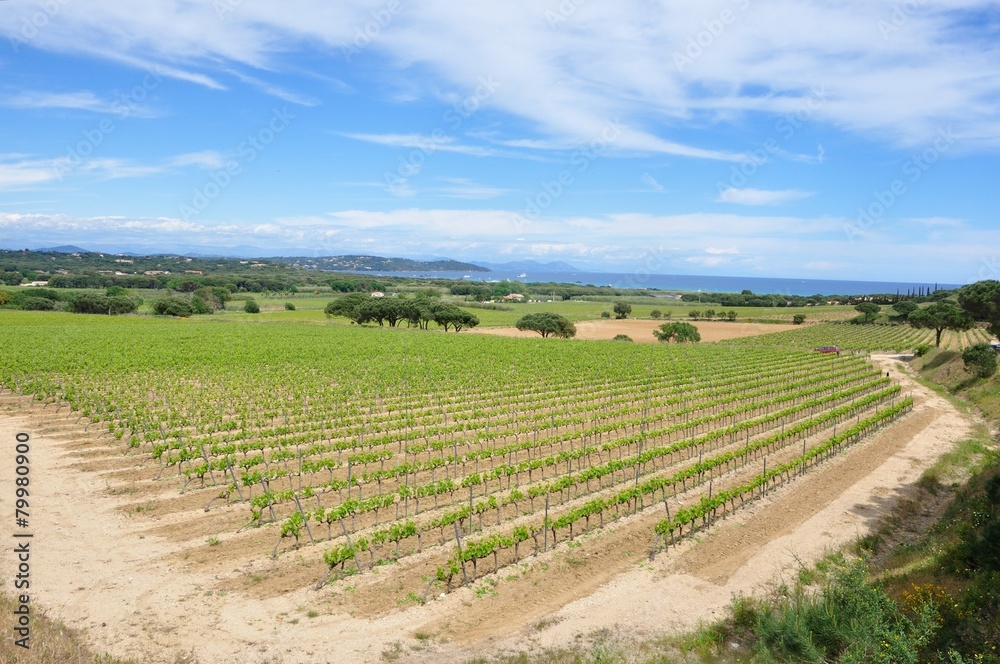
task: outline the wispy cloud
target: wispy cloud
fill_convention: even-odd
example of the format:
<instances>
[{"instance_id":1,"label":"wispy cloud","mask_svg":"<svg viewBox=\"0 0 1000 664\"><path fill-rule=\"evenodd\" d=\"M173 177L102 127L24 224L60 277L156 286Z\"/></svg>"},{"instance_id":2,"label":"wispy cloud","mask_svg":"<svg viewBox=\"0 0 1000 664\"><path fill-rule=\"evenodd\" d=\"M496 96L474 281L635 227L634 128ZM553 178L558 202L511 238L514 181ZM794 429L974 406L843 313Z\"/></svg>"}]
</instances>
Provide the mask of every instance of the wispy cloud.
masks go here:
<instances>
[{"instance_id":1,"label":"wispy cloud","mask_svg":"<svg viewBox=\"0 0 1000 664\"><path fill-rule=\"evenodd\" d=\"M976 148L1000 146L995 106L1000 80L981 73L995 70L1000 46L995 40L969 38L973 16L992 11L991 0L966 0L943 7L932 3L906 15L903 25L893 25L893 5L885 2L804 4L795 0L775 0L764 5L732 3L739 20L708 41L687 66L670 66L719 14L715 6L702 3L651 4L642 0L624 0L616 4L575 3L572 15L553 23L539 7L516 2L464 8L448 3L425 3L402 12L365 47L364 56L382 58L384 76L415 99L448 90L467 91L480 76L493 75L503 84L489 100L490 108L522 119L539 134L511 147L533 147L531 140L577 143L591 140L605 123L619 116L634 129L620 143L626 148L701 159L732 159L737 151L705 147L690 121L706 124L744 114L782 114L794 111L815 85L824 84L830 95L813 120L902 145L920 145L943 124L954 124L956 132L977 140ZM154 2L152 6L97 0L83 4L66 3L31 40L32 47L101 57L145 68L158 62L166 75L221 89L219 76L240 67L264 72L280 68L288 54L320 45L334 51L353 46L358 30L371 20L372 3L301 0L292 12L270 3L241 3L221 21L212 4ZM25 12L10 11L0 16L0 35L21 41ZM244 81L298 103L311 103L308 98L243 73Z\"/></svg>"},{"instance_id":2,"label":"wispy cloud","mask_svg":"<svg viewBox=\"0 0 1000 664\"><path fill-rule=\"evenodd\" d=\"M0 105L13 108L40 110L45 109L61 109L85 111L101 114L126 115L143 118L154 118L159 116L158 112L127 99L102 99L90 91L64 92L22 91L0 97Z\"/></svg>"},{"instance_id":3,"label":"wispy cloud","mask_svg":"<svg viewBox=\"0 0 1000 664\"><path fill-rule=\"evenodd\" d=\"M665 187L661 184L653 177L648 173L643 173L640 179L641 179L642 183L652 190L658 192L665 192Z\"/></svg>"},{"instance_id":4,"label":"wispy cloud","mask_svg":"<svg viewBox=\"0 0 1000 664\"><path fill-rule=\"evenodd\" d=\"M444 135L396 134L342 133L341 135L352 139L394 148L418 149L428 154L436 152L448 152L480 157L507 156L516 156L514 153L481 146L460 144L454 137Z\"/></svg>"},{"instance_id":5,"label":"wispy cloud","mask_svg":"<svg viewBox=\"0 0 1000 664\"><path fill-rule=\"evenodd\" d=\"M730 187L721 192L719 196L719 202L751 206L776 206L810 197L813 193L799 190L765 190L753 188L740 188Z\"/></svg>"},{"instance_id":6,"label":"wispy cloud","mask_svg":"<svg viewBox=\"0 0 1000 664\"><path fill-rule=\"evenodd\" d=\"M433 190L433 193L449 198L481 200L493 199L511 193L508 189L483 185L466 178L439 177L435 179L446 184Z\"/></svg>"}]
</instances>

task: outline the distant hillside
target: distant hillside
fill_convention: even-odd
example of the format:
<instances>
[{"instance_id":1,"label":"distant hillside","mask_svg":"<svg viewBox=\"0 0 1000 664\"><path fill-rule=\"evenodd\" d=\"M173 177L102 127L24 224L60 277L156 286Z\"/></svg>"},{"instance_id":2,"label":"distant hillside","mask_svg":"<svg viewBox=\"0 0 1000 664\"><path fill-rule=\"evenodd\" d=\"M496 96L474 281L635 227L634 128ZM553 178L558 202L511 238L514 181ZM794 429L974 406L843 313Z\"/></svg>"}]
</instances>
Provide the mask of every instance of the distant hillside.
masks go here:
<instances>
[{"instance_id":1,"label":"distant hillside","mask_svg":"<svg viewBox=\"0 0 1000 664\"><path fill-rule=\"evenodd\" d=\"M522 271L528 273L534 272L549 273L567 273L582 272L578 268L564 262L558 261L546 263L530 260L523 260L504 263L500 264L483 262L477 264L495 271Z\"/></svg>"},{"instance_id":2,"label":"distant hillside","mask_svg":"<svg viewBox=\"0 0 1000 664\"><path fill-rule=\"evenodd\" d=\"M488 268L468 263L451 260L421 261L401 258L389 258L374 256L346 255L348 256L276 258L270 260L283 262L303 268L330 271L362 271L385 272L490 272Z\"/></svg>"},{"instance_id":3,"label":"distant hillside","mask_svg":"<svg viewBox=\"0 0 1000 664\"><path fill-rule=\"evenodd\" d=\"M90 253L89 250L71 245L63 245L55 247L38 249L37 252L47 252L68 254L85 253Z\"/></svg>"}]
</instances>

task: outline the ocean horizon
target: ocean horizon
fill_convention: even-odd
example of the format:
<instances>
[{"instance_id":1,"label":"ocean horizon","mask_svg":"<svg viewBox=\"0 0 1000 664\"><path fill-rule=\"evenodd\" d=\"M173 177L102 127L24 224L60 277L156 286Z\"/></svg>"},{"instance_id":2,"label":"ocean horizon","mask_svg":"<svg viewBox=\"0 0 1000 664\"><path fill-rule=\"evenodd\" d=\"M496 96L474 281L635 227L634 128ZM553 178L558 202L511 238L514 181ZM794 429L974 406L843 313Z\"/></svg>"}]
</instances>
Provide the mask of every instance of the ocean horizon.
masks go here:
<instances>
[{"instance_id":1,"label":"ocean horizon","mask_svg":"<svg viewBox=\"0 0 1000 664\"><path fill-rule=\"evenodd\" d=\"M456 279L472 282L518 281L526 283L551 282L600 286L610 286L614 288L653 289L669 292L716 292L737 293L749 289L756 294L778 294L802 296L823 295L868 295L916 292L920 289L928 290L957 288L962 285L929 282L896 282L746 277L629 273L579 272L520 272L513 270L496 270L489 272L406 272L360 271L356 273L380 276Z\"/></svg>"}]
</instances>

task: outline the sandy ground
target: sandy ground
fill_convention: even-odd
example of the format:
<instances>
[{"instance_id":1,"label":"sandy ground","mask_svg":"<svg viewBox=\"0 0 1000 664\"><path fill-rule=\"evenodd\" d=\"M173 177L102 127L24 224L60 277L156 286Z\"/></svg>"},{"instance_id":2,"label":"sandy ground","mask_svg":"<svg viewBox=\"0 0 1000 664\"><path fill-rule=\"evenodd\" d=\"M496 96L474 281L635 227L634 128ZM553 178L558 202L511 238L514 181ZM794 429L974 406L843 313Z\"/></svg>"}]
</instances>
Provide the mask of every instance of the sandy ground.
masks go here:
<instances>
[{"instance_id":1,"label":"sandy ground","mask_svg":"<svg viewBox=\"0 0 1000 664\"><path fill-rule=\"evenodd\" d=\"M667 321L641 320L613 320L586 321L575 323L577 333L575 338L589 340L610 340L619 334L626 334L636 342L645 343L657 343L652 331ZM694 323L702 337L702 341L709 342L783 331L800 327L788 324L749 323L716 321L700 321ZM488 334L517 337L539 337L536 332L518 330L514 328L474 328L468 333Z\"/></svg>"},{"instance_id":2,"label":"sandy ground","mask_svg":"<svg viewBox=\"0 0 1000 664\"><path fill-rule=\"evenodd\" d=\"M732 597L793 576L797 568L866 533L932 462L969 432L971 424L946 401L908 378L898 361L876 359L915 396L916 406L908 417L724 522L698 542L689 541L650 562L647 556L652 515L625 518L597 537L586 536L578 548L562 546L487 583L459 590L424 606L401 602L399 608L378 615L338 608L335 596L368 592L363 579L319 592L304 587L269 597L220 588L220 581L240 573L241 561L201 566L187 543L162 536L128 495L108 495L116 480L84 465L109 443L44 432L44 419L13 414L0 415L0 502L9 506L13 496L15 434L31 434L31 599L71 626L83 629L97 649L150 662L190 661L180 656L193 653L198 662L380 662L385 651L405 662L459 661L467 656L573 643L596 630L617 630L634 638L689 626L721 614ZM11 546L3 545L2 562L8 590L15 562ZM0 531L8 544L15 529L10 515Z\"/></svg>"}]
</instances>

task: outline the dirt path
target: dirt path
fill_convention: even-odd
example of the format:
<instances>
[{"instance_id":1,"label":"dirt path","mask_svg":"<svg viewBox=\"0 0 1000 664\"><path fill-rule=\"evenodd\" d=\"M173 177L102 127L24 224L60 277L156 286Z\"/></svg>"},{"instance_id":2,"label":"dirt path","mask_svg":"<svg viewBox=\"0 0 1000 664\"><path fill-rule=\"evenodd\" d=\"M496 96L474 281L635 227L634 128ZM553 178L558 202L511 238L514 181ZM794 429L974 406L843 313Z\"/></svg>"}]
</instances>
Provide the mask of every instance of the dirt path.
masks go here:
<instances>
[{"instance_id":1,"label":"dirt path","mask_svg":"<svg viewBox=\"0 0 1000 664\"><path fill-rule=\"evenodd\" d=\"M628 335L637 343L658 343L652 332L667 320L630 320L607 320L585 321L574 323L577 330L575 338L587 340L611 340L618 334ZM748 323L721 321L697 321L693 323L698 329L704 343L795 329L802 327L788 324ZM535 332L518 330L514 328L493 328L486 327L469 329L467 333L531 338L539 336Z\"/></svg>"},{"instance_id":2,"label":"dirt path","mask_svg":"<svg viewBox=\"0 0 1000 664\"><path fill-rule=\"evenodd\" d=\"M862 534L952 442L967 435L969 424L948 402L910 380L892 360L878 359L917 399L913 414L872 439L730 519L698 543L690 541L651 562L646 558L649 537L632 533L626 520L614 525L620 535L583 538L582 546L566 546L422 607L413 605L376 619L353 617L331 595L304 589L261 601L238 591L220 592L220 580L247 570L200 566L188 543L157 536L155 518L135 510L135 495L108 495L112 477L78 468L80 460L109 442L87 437L43 433L40 418L0 414L0 502L13 498L13 460L16 433L31 433L32 599L71 626L84 629L96 648L148 662L179 662L178 654L194 653L198 662L381 662L383 652L398 654L397 661L453 661L476 654L567 644L594 630L619 628L634 637L690 625L720 613L732 597L794 573L800 561L808 562ZM363 578L355 586L338 585L338 594L367 592ZM3 546L3 570L14 569L11 547ZM13 523L5 523L0 532L9 541ZM132 515L120 509L132 504Z\"/></svg>"}]
</instances>

